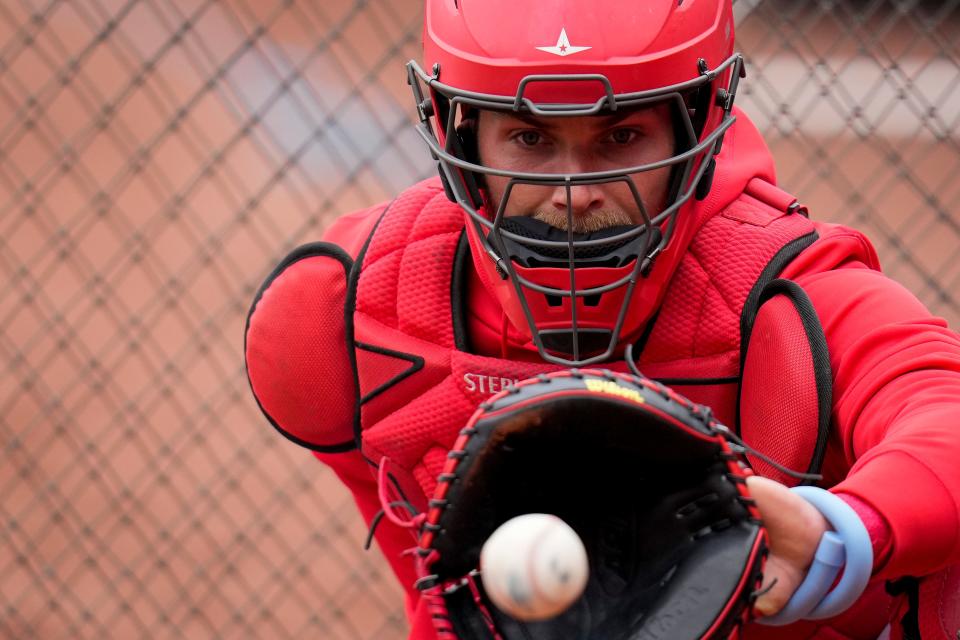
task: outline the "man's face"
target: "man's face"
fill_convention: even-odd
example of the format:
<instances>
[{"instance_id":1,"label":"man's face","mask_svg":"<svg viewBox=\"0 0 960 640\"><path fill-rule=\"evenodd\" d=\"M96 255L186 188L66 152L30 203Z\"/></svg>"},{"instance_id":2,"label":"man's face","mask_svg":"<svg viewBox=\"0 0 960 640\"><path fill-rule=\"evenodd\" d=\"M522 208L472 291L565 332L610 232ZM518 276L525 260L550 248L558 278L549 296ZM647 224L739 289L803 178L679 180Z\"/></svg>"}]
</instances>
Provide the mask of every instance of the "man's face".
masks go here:
<instances>
[{"instance_id":1,"label":"man's face","mask_svg":"<svg viewBox=\"0 0 960 640\"><path fill-rule=\"evenodd\" d=\"M514 171L562 174L592 172L626 168L663 160L675 152L674 131L668 107L662 106L601 116L556 117L544 118L490 111L481 112L477 123L477 144L481 163L491 168ZM585 233L613 226L643 223L643 217L628 185L623 181L571 187L569 197L574 232ZM504 214L531 216L561 229L567 228L568 195L565 186L549 187L530 185L514 185ZM667 168L630 175L651 218L665 209L670 172ZM489 199L492 205L501 203L509 178L487 175L485 179Z\"/></svg>"}]
</instances>

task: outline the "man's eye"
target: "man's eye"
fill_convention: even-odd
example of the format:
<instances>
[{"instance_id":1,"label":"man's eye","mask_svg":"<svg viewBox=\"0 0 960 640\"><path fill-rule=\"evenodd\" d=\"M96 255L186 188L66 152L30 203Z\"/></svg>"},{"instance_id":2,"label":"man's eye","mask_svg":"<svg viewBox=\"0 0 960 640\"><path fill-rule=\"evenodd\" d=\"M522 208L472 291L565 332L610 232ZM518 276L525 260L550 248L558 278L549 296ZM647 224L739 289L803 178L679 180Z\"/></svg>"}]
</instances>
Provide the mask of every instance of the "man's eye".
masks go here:
<instances>
[{"instance_id":1,"label":"man's eye","mask_svg":"<svg viewBox=\"0 0 960 640\"><path fill-rule=\"evenodd\" d=\"M637 131L632 129L618 129L611 132L609 137L612 142L619 145L623 145L628 144L636 140L637 136L639 135Z\"/></svg>"},{"instance_id":2,"label":"man's eye","mask_svg":"<svg viewBox=\"0 0 960 640\"><path fill-rule=\"evenodd\" d=\"M542 142L543 138L539 132L531 130L526 130L517 134L516 138L523 146L535 146Z\"/></svg>"}]
</instances>

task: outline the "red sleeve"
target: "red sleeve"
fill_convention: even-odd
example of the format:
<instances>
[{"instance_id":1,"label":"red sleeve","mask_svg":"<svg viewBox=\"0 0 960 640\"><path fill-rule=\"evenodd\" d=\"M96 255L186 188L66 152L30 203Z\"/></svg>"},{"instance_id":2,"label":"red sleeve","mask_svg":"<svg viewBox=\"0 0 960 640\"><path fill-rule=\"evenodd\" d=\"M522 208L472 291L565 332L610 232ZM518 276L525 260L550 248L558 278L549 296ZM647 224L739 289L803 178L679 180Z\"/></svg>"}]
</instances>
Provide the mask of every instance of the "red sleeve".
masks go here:
<instances>
[{"instance_id":1,"label":"red sleeve","mask_svg":"<svg viewBox=\"0 0 960 640\"><path fill-rule=\"evenodd\" d=\"M350 491L368 528L375 514L380 510L376 480L369 465L355 449L347 453L331 454L315 452L316 457L331 468ZM419 598L419 592L412 587L417 578L412 559L402 553L416 545L416 539L410 532L399 527L384 519L378 525L375 533L377 545L387 560L406 594L407 618L410 619ZM357 546L361 545L363 541L357 540Z\"/></svg>"},{"instance_id":2,"label":"red sleeve","mask_svg":"<svg viewBox=\"0 0 960 640\"><path fill-rule=\"evenodd\" d=\"M880 513L871 506L853 495L846 493L836 494L853 509L866 528L872 544L874 568L874 573L886 566L892 547L892 534L889 524Z\"/></svg>"},{"instance_id":3,"label":"red sleeve","mask_svg":"<svg viewBox=\"0 0 960 640\"><path fill-rule=\"evenodd\" d=\"M960 337L934 316L905 288L867 266L873 249L864 250L862 259L838 260L836 253L814 247L783 275L792 278L806 290L823 324L834 376L833 425L850 471L845 479L831 490L869 504L890 528L891 540L885 563L877 569L885 577L928 574L960 560ZM866 243L858 233L831 228L826 235L836 234L840 243ZM818 269L818 260L828 263L829 270Z\"/></svg>"},{"instance_id":4,"label":"red sleeve","mask_svg":"<svg viewBox=\"0 0 960 640\"><path fill-rule=\"evenodd\" d=\"M370 526L373 518L380 509L376 481L371 467L356 449L344 453L330 454L314 452L317 458L332 469L351 493L366 524ZM385 520L378 525L376 532L377 543L407 595L408 619L416 605L418 594L413 587L416 577L411 559L402 553L416 544L416 540L410 533ZM325 231L322 240L340 245L354 260L358 256L385 208L385 203L369 208L341 216ZM357 546L361 545L362 541L357 540Z\"/></svg>"}]
</instances>

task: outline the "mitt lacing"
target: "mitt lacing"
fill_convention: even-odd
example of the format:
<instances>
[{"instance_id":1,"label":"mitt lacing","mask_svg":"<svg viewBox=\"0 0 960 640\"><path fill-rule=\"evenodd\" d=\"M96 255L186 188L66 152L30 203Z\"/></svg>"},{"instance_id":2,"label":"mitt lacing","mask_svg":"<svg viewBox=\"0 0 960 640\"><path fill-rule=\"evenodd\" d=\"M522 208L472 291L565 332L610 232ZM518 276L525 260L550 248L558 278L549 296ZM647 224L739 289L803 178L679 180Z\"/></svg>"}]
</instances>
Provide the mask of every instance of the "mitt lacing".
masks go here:
<instances>
[{"instance_id":1,"label":"mitt lacing","mask_svg":"<svg viewBox=\"0 0 960 640\"><path fill-rule=\"evenodd\" d=\"M366 550L370 547L376 530L384 517L397 526L414 531L417 536L427 517L425 513L419 513L412 504L401 496L388 496L393 479L388 470L390 463L389 458L384 457L379 464L377 481L378 489L378 497L381 507L371 521L364 547ZM413 553L417 548L413 548L404 553ZM403 508L405 512L398 511Z\"/></svg>"},{"instance_id":2,"label":"mitt lacing","mask_svg":"<svg viewBox=\"0 0 960 640\"><path fill-rule=\"evenodd\" d=\"M378 497L381 507L371 521L364 547L369 550L377 528L384 518L400 527L414 531L417 536L424 525L427 515L419 512L407 499L392 499L388 494L392 485L392 479L388 470L390 463L389 458L384 457L379 464L377 480L378 486ZM442 591L437 585L422 590L422 596L438 636L439 640L458 640L448 614ZM417 574L424 577L427 572L427 567L436 560L437 551L431 551L425 554L416 544L402 553L413 556ZM424 579L418 580L418 588L422 588L419 583ZM399 493L395 488L393 493Z\"/></svg>"},{"instance_id":3,"label":"mitt lacing","mask_svg":"<svg viewBox=\"0 0 960 640\"><path fill-rule=\"evenodd\" d=\"M822 480L823 476L819 474L801 472L790 469L779 463L747 444L742 439L726 426L714 421L713 428L720 432L730 443L731 450L738 454L749 454L767 463L783 473L799 480L816 482Z\"/></svg>"},{"instance_id":4,"label":"mitt lacing","mask_svg":"<svg viewBox=\"0 0 960 640\"><path fill-rule=\"evenodd\" d=\"M415 545L402 553L414 557L416 575L420 576L415 585L421 594L439 640L459 640L452 623L444 596L446 590L468 587L485 622L495 640L502 640L500 636L472 575L455 585L443 584L437 574L430 574L429 568L439 557L438 551ZM381 508L372 519L364 548L369 549L377 528L384 518L396 525L413 531L418 537L422 530L437 526L426 522L427 514L418 512L410 502L398 494L391 497L390 493L399 494L393 483L393 479L389 472L390 460L384 456L379 465L377 478L378 496ZM446 506L446 500L430 500L431 507ZM455 479L453 475L441 474L440 481L448 481Z\"/></svg>"}]
</instances>

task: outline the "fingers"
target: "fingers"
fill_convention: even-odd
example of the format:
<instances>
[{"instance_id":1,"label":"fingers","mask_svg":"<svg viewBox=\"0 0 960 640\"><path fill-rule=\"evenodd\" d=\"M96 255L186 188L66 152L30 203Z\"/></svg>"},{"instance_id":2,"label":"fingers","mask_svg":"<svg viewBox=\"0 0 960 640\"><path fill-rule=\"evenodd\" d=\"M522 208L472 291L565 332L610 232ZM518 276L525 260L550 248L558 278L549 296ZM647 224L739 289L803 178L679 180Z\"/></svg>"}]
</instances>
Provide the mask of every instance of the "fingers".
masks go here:
<instances>
[{"instance_id":1,"label":"fingers","mask_svg":"<svg viewBox=\"0 0 960 640\"><path fill-rule=\"evenodd\" d=\"M765 566L763 583L761 589L762 594L754 604L754 610L760 616L771 616L783 609L789 601L792 595L802 582L805 572L797 570L794 566L771 554Z\"/></svg>"}]
</instances>

